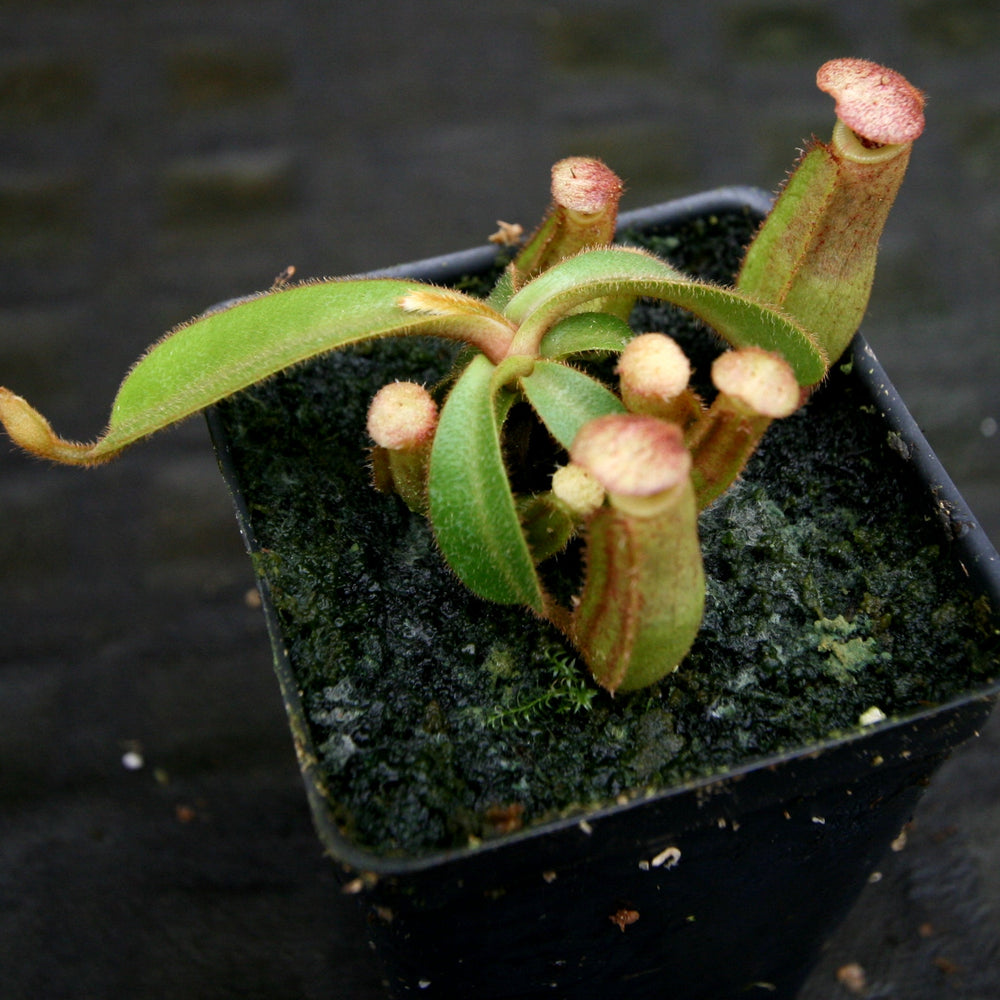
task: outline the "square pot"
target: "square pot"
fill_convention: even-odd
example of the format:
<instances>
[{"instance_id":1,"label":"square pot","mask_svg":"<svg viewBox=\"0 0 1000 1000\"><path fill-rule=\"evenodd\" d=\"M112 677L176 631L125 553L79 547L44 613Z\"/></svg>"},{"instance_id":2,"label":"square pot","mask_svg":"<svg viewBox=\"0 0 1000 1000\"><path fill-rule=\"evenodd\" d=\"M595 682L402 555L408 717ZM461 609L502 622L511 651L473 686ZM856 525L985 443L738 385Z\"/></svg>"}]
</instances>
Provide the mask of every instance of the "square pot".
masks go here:
<instances>
[{"instance_id":1,"label":"square pot","mask_svg":"<svg viewBox=\"0 0 1000 1000\"><path fill-rule=\"evenodd\" d=\"M527 825L509 790L486 819L462 820L452 842L435 793L396 762L368 775L359 799L421 798L414 823L440 829L437 846L411 851L400 833L389 850L376 850L350 833L359 823L337 789L372 749L350 728L363 710L391 728L393 689L362 710L354 696L384 661L397 663L400 691L425 670L429 643L451 630L459 613L474 620L475 640L464 640L489 687L510 668L483 646L506 630L544 636L548 627L467 597L453 607L448 591L408 592L410 569L428 560L427 530L391 497L372 496L385 515L364 535L344 512L365 482L363 433L338 428L362 426L371 384L401 377L434 381L450 361L431 344L405 354L417 370L398 370L398 356L376 345L304 365L211 411L209 425L261 588L277 673L320 841L363 906L391 995L493 998L624 996L714 1000L739 997L794 997L823 944L907 820L934 769L983 724L999 692L995 608L1000 606L1000 561L860 335L807 409L827 464L837 466L858 495L859 523L871 518L861 466L912 505L913 553L934 552L943 591L962 590L961 600L938 613L932 632L961 617L960 662L968 691L913 682L914 693L874 725L851 725L801 745L755 750L751 733L742 759L706 765L670 785L652 778L624 791L612 778L602 801L566 801ZM735 187L624 215L619 232L662 238L669 249L680 227L704 237L684 266L709 271L739 259L740 240L719 219L742 220L744 235L770 207L767 194ZM462 286L496 273L496 248L487 247L378 273ZM840 663L847 692L875 649L832 614L819 617L835 633L815 640L836 653L863 653ZM354 480L302 491L294 470L314 467L313 445L354 465ZM421 746L446 755L450 707L428 695ZM334 556L283 550L275 542L289 527L334 540ZM847 399L866 429L854 438L826 408L832 399ZM366 633L341 606L345 592L378 611ZM708 698L704 712L722 719L738 699ZM263 444L270 452L247 474L247 462ZM354 657L357 676L330 665ZM450 774L467 766L479 780L475 763L449 761ZM895 673L909 679L910 665L896 662ZM667 729L661 746L679 737Z\"/></svg>"}]
</instances>

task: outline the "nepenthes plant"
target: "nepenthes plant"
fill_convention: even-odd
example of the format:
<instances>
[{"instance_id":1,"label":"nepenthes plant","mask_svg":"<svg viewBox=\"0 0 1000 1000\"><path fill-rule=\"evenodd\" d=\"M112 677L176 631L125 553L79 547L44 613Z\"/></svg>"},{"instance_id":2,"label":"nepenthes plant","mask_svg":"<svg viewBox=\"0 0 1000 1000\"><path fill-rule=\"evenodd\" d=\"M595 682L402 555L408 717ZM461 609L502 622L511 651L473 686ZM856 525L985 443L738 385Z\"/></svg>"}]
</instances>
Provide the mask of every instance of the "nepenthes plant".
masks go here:
<instances>
[{"instance_id":1,"label":"nepenthes plant","mask_svg":"<svg viewBox=\"0 0 1000 1000\"><path fill-rule=\"evenodd\" d=\"M168 333L137 362L119 388L106 432L91 445L66 441L22 398L0 387L0 418L14 443L37 456L71 465L98 465L139 440L299 361L379 337L426 335L464 343L447 383L429 388L410 382L389 383L373 399L368 418L375 486L398 493L410 508L428 517L443 556L461 581L484 600L525 606L563 631L604 689L624 692L655 683L678 667L698 633L706 597L697 516L736 480L771 422L796 413L846 348L862 319L871 289L878 241L923 123L923 95L895 71L858 59L838 59L821 66L816 82L836 99L837 120L830 142L811 141L750 246L732 288L696 280L649 253L613 243L622 182L606 165L587 157L568 158L552 168L552 207L486 298L393 277L284 283L194 319ZM675 342L659 332L633 332L627 320L638 298L656 298L688 311L709 326L727 346L712 366L710 394L692 390L690 362ZM548 448L550 477L544 488L519 493L506 433L513 411L531 413ZM554 596L543 567L574 539L583 547L578 586L568 599ZM611 369L588 362L614 357Z\"/></svg>"}]
</instances>

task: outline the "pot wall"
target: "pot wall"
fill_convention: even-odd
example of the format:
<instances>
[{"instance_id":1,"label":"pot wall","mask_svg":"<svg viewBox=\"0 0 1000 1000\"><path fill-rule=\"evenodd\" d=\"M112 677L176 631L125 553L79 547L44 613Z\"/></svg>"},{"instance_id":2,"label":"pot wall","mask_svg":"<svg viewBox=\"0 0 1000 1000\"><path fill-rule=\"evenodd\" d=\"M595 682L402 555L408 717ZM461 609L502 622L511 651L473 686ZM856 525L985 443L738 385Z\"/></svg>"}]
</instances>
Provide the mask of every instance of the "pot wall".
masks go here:
<instances>
[{"instance_id":1,"label":"pot wall","mask_svg":"<svg viewBox=\"0 0 1000 1000\"><path fill-rule=\"evenodd\" d=\"M628 996L717 1000L758 995L791 998L806 975L828 931L843 916L889 844L902 831L930 775L954 746L971 736L987 716L992 701L984 697L899 726L736 773L630 807L607 812L440 863L381 873L367 895L373 937L385 957L394 996L422 993L457 997ZM621 929L615 915L635 914L638 918Z\"/></svg>"}]
</instances>

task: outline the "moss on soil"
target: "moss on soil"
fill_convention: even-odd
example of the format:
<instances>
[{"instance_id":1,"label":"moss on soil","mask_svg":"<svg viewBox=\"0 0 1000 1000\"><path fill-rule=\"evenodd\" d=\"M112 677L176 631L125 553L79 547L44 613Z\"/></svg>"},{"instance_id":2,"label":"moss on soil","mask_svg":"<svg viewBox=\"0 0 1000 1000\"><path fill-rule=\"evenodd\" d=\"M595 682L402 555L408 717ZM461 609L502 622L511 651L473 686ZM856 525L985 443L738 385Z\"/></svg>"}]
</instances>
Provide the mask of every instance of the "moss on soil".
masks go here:
<instances>
[{"instance_id":1,"label":"moss on soil","mask_svg":"<svg viewBox=\"0 0 1000 1000\"><path fill-rule=\"evenodd\" d=\"M387 342L331 355L259 386L222 407L259 544L257 567L269 583L340 824L366 846L411 855L500 834L504 829L632 795L857 728L859 716L874 705L890 716L914 711L985 684L999 673L995 623L989 609L971 599L929 510L914 510L912 475L888 442L887 428L838 369L805 410L773 427L740 483L701 517L709 591L705 624L695 647L677 674L653 689L615 699L592 688L558 633L521 610L486 604L467 593L440 561L428 524L369 486L364 425L367 402L382 384L397 377L436 383L452 363L451 347L424 339ZM725 281L752 231L751 219L736 215L701 220L644 242L680 267ZM700 324L668 309L640 306L633 319L637 329L665 329L682 340L702 372L718 347Z\"/></svg>"}]
</instances>

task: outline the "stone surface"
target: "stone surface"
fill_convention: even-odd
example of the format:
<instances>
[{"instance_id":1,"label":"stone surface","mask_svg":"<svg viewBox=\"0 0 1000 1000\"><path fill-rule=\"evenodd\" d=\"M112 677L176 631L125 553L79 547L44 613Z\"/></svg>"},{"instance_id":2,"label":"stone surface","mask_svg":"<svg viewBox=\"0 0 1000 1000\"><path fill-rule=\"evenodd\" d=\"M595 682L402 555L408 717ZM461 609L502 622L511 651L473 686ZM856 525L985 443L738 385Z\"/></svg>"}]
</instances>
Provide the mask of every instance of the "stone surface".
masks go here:
<instances>
[{"instance_id":1,"label":"stone surface","mask_svg":"<svg viewBox=\"0 0 1000 1000\"><path fill-rule=\"evenodd\" d=\"M213 302L266 286L289 263L303 276L353 272L481 243L500 219L531 225L545 207L549 164L577 152L605 157L628 181L623 209L726 183L777 187L798 143L830 128L830 101L812 86L816 66L831 56L858 55L894 66L929 94L928 125L883 242L881 268L865 328L881 359L992 538L1000 539L1000 353L997 349L1000 110L1000 7L970 0L665 4L639 0L344 5L317 0L146 4L44 0L25 6L2 0L0 17L0 379L40 406L64 435L97 434L121 374L155 336ZM202 423L193 421L92 474L49 468L7 453L0 457L0 988L1 996L374 997L380 992L353 903L341 897L314 838L268 660L262 620L246 598L252 581ZM1000 996L1000 837L997 720L979 742L958 755L932 785L901 852L890 854L801 995L801 1000L850 996L835 974L849 962L865 967L868 997L890 1000ZM122 764L128 752L142 754L142 768Z\"/></svg>"}]
</instances>

